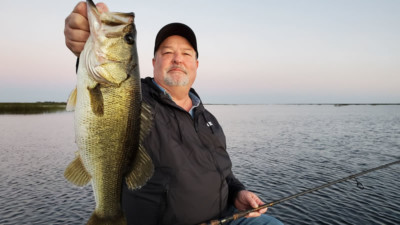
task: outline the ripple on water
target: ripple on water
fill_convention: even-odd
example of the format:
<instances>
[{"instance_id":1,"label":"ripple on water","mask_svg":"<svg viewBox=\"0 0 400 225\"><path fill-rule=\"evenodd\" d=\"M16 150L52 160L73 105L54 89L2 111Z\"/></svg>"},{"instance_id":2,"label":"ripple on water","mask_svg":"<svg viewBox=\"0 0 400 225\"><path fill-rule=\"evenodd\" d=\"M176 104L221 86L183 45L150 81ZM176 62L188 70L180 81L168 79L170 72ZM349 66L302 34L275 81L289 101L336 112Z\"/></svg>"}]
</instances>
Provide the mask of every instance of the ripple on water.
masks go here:
<instances>
[{"instance_id":1,"label":"ripple on water","mask_svg":"<svg viewBox=\"0 0 400 225\"><path fill-rule=\"evenodd\" d=\"M361 106L355 107L305 106L207 106L219 119L226 133L228 148L234 166L233 170L235 174L249 189L254 191L266 202L277 200L349 175L399 159L400 145L400 107L375 107ZM94 209L94 200L90 186L80 188L66 182L62 174L67 165L74 157L75 146L73 128L73 113L27 116L0 116L0 203L0 225L38 224L84 224ZM400 184L400 164L387 168L357 178L365 186L364 190L358 189L354 180L347 181L276 205L268 209L268 213L278 218L288 225L331 224L400 224L400 196L398 192Z\"/></svg>"}]
</instances>

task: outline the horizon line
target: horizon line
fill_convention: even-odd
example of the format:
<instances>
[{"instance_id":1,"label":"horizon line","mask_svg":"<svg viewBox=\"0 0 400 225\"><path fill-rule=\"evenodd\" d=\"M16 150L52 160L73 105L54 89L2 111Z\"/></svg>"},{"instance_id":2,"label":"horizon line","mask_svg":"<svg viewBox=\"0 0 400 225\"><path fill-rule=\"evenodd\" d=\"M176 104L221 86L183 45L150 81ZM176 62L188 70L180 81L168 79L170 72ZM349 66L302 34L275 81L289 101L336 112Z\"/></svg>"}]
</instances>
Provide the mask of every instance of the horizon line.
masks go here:
<instances>
[{"instance_id":1,"label":"horizon line","mask_svg":"<svg viewBox=\"0 0 400 225\"><path fill-rule=\"evenodd\" d=\"M368 103L343 103L337 102L339 103L202 103L205 105L333 105L337 106L356 105L400 105L400 101L399 103L378 103L374 102ZM38 101L34 102L0 102L0 104L67 104L66 102L62 101L63 102L53 101Z\"/></svg>"}]
</instances>

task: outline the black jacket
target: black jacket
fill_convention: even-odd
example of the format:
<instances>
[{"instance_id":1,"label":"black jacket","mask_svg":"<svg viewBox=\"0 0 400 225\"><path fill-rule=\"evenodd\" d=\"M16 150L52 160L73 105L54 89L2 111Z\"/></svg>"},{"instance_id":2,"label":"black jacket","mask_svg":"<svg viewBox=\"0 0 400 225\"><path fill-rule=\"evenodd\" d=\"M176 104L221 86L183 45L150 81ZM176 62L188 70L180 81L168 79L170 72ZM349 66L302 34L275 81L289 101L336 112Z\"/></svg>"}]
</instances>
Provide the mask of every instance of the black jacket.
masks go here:
<instances>
[{"instance_id":1,"label":"black jacket","mask_svg":"<svg viewBox=\"0 0 400 225\"><path fill-rule=\"evenodd\" d=\"M128 190L126 186L123 187L122 204L129 225L153 225L157 224L168 225L187 225L195 224L223 216L226 212L228 207L236 196L237 192L245 188L233 175L231 169L231 161L226 150L226 143L223 131L215 117L200 104L195 110L193 119L190 114L178 106L154 84L151 78L142 79L143 101L151 106L153 118L153 127L143 143L152 158L155 168L154 176L141 189L133 191ZM192 88L191 92L197 95Z\"/></svg>"}]
</instances>

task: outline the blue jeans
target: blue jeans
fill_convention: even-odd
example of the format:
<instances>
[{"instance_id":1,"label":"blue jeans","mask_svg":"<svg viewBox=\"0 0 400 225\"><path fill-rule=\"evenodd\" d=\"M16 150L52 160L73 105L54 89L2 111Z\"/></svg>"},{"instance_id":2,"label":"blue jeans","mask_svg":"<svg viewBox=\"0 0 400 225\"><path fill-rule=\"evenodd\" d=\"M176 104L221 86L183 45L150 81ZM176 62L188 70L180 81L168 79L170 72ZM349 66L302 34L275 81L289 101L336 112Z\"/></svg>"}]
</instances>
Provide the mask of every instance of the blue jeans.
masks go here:
<instances>
[{"instance_id":1,"label":"blue jeans","mask_svg":"<svg viewBox=\"0 0 400 225\"><path fill-rule=\"evenodd\" d=\"M264 214L260 215L262 216L257 217L245 218L245 217L229 222L228 225L283 225L283 223L277 219L271 216ZM232 214L235 213L239 212L238 211L235 207L231 206L230 209Z\"/></svg>"},{"instance_id":2,"label":"blue jeans","mask_svg":"<svg viewBox=\"0 0 400 225\"><path fill-rule=\"evenodd\" d=\"M277 219L271 216L264 214L260 215L262 216L251 218L246 218L244 217L233 221L227 224L232 225L283 225L283 223Z\"/></svg>"}]
</instances>

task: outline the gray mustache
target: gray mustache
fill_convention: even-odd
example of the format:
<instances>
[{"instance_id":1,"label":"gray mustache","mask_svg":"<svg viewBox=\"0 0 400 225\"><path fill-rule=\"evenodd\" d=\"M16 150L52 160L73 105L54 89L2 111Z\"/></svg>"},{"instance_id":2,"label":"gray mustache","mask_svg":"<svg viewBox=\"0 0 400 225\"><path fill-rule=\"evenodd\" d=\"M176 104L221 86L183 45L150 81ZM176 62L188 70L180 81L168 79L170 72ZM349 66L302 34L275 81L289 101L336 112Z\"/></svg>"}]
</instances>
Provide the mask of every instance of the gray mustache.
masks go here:
<instances>
[{"instance_id":1,"label":"gray mustache","mask_svg":"<svg viewBox=\"0 0 400 225\"><path fill-rule=\"evenodd\" d=\"M180 66L170 66L172 67L168 68L168 71L178 69L184 72L185 73L187 73L186 69L184 67Z\"/></svg>"}]
</instances>

